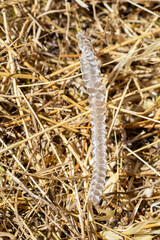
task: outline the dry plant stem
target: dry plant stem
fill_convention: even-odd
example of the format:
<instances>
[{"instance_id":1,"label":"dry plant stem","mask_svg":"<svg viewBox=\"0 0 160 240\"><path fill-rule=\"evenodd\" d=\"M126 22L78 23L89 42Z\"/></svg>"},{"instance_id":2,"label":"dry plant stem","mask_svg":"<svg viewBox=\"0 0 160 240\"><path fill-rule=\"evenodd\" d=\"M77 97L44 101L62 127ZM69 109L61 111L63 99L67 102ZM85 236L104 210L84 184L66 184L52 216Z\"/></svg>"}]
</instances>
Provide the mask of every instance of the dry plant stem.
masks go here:
<instances>
[{"instance_id":1,"label":"dry plant stem","mask_svg":"<svg viewBox=\"0 0 160 240\"><path fill-rule=\"evenodd\" d=\"M34 116L40 126L43 131L44 129L44 128L41 122L36 114L28 101L25 97L22 91L20 90L22 89L18 89L20 94L22 95L30 110ZM60 164L62 164L61 159L60 159L56 150L52 142L51 141L50 137L48 133L45 133L47 139L51 146L53 152L56 156ZM66 175L66 177L68 176L66 172L64 171ZM64 170L63 166L62 169ZM45 167L45 162L44 165ZM64 187L65 189L65 186Z\"/></svg>"},{"instance_id":2,"label":"dry plant stem","mask_svg":"<svg viewBox=\"0 0 160 240\"><path fill-rule=\"evenodd\" d=\"M21 90L20 88L19 91L21 95L22 95L30 110L34 116L40 126L43 131L44 129L44 128L38 117L28 101L25 97L22 91ZM45 133L47 139L50 144L51 144L52 150L55 154L60 164L62 164L62 163L58 155L58 153L57 153L55 148L52 142L51 143L50 135L49 137L48 133Z\"/></svg>"},{"instance_id":3,"label":"dry plant stem","mask_svg":"<svg viewBox=\"0 0 160 240\"><path fill-rule=\"evenodd\" d=\"M150 165L140 157L134 152L130 149L128 147L124 146L125 150L126 149L132 154L136 157L148 167L160 177L160 173L157 171Z\"/></svg>"},{"instance_id":4,"label":"dry plant stem","mask_svg":"<svg viewBox=\"0 0 160 240\"><path fill-rule=\"evenodd\" d=\"M122 112L127 113L134 116L137 116L144 119L151 121L151 122L160 123L160 121L152 118L150 118L140 114L140 113L125 109L121 108L120 109L119 111ZM119 108L110 104L108 104L107 107L111 109L117 109Z\"/></svg>"},{"instance_id":5,"label":"dry plant stem","mask_svg":"<svg viewBox=\"0 0 160 240\"><path fill-rule=\"evenodd\" d=\"M39 27L36 34L35 40L38 41L39 37L40 37L41 31L42 30L41 27ZM48 0L46 5L45 8L45 12L48 11L50 6L52 2L52 0Z\"/></svg>"},{"instance_id":6,"label":"dry plant stem","mask_svg":"<svg viewBox=\"0 0 160 240\"><path fill-rule=\"evenodd\" d=\"M9 8L7 7L12 6L19 3L23 3L29 1L27 0L9 0L7 1L1 1L0 6L0 8Z\"/></svg>"},{"instance_id":7,"label":"dry plant stem","mask_svg":"<svg viewBox=\"0 0 160 240\"><path fill-rule=\"evenodd\" d=\"M20 180L16 177L8 170L5 172L20 186L34 199L41 201L45 204L51 206L50 204L52 204L41 197L31 192Z\"/></svg>"},{"instance_id":8,"label":"dry plant stem","mask_svg":"<svg viewBox=\"0 0 160 240\"><path fill-rule=\"evenodd\" d=\"M33 236L33 234L31 230L27 225L23 219L24 218L21 218L18 212L18 195L19 191L17 191L17 193L15 197L15 199L14 208L12 208L15 214L16 220L19 226L19 228L24 235L26 239L32 238L30 239L35 240L37 239ZM10 204L9 204L9 205L13 206Z\"/></svg>"},{"instance_id":9,"label":"dry plant stem","mask_svg":"<svg viewBox=\"0 0 160 240\"><path fill-rule=\"evenodd\" d=\"M121 60L114 68L108 78L108 81L111 85L111 81L112 83L117 77L121 69L126 65L127 68L129 68L133 60L131 60L134 55L135 57L135 54L137 47L141 40L142 39L138 39L135 43L133 47L130 50L126 56L126 57ZM146 33L151 29L152 25L152 24L146 29L145 33Z\"/></svg>"},{"instance_id":10,"label":"dry plant stem","mask_svg":"<svg viewBox=\"0 0 160 240\"><path fill-rule=\"evenodd\" d=\"M38 206L38 209L42 211L46 218L48 218L48 220L56 226L69 237L72 239L73 239L75 238L71 238L71 236L62 228L61 227L58 223L51 218L43 209L37 200L39 197L36 195L32 193L31 192L31 196ZM22 217L19 216L19 217L21 221L22 223L23 221L23 228L25 227L30 234L32 234L31 230L28 227L28 226L25 222ZM21 183L19 179L15 177L12 173L8 172L7 173L15 182L19 184L20 183ZM44 199L39 199L39 201L41 201L45 204L53 209L54 205L53 207L52 204L47 203L47 200L46 202L42 201ZM13 211L15 211L14 207L12 205L8 200L7 202L12 210ZM33 235L31 239L35 240L34 236ZM24 185L22 183L22 187L21 185L19 185L23 188ZM53 218L56 217L52 214L51 214ZM30 191L29 192L27 191L29 195ZM25 186L25 190L27 189ZM36 196L36 198L33 197ZM63 217L65 217L64 214Z\"/></svg>"},{"instance_id":11,"label":"dry plant stem","mask_svg":"<svg viewBox=\"0 0 160 240\"><path fill-rule=\"evenodd\" d=\"M12 53L8 48L9 62L10 67L10 71L13 75L16 71L16 69L14 55L12 55ZM9 30L6 13L6 11L4 8L3 13L4 25L6 34L7 42L10 42ZM14 92L16 96L18 95L16 79L11 77L12 83L13 81L13 86ZM24 127L27 138L29 137L28 131L24 120L22 117L22 120ZM16 101L19 108L21 108L21 106L19 98L16 98ZM23 116L23 111L20 109L19 111L21 116ZM31 149L32 147L31 141L28 142L30 147Z\"/></svg>"},{"instance_id":12,"label":"dry plant stem","mask_svg":"<svg viewBox=\"0 0 160 240\"><path fill-rule=\"evenodd\" d=\"M140 5L133 2L133 1L128 0L126 1L141 9L149 13L158 17L160 16L156 13L147 9L148 8L145 8Z\"/></svg>"},{"instance_id":13,"label":"dry plant stem","mask_svg":"<svg viewBox=\"0 0 160 240\"><path fill-rule=\"evenodd\" d=\"M125 240L133 240L133 238L131 238L124 234L115 230L116 229L113 229L105 225L105 226L95 221L94 222L95 224L103 227L104 229L108 229L108 230L113 232L119 235L124 237Z\"/></svg>"},{"instance_id":14,"label":"dry plant stem","mask_svg":"<svg viewBox=\"0 0 160 240\"><path fill-rule=\"evenodd\" d=\"M0 239L4 239L2 238L1 237L7 237L11 239L11 240L15 240L17 238L13 237L15 236L7 232L0 232L0 238Z\"/></svg>"},{"instance_id":15,"label":"dry plant stem","mask_svg":"<svg viewBox=\"0 0 160 240\"><path fill-rule=\"evenodd\" d=\"M4 45L2 46L5 46L8 51L12 53L12 55L18 59L22 60L25 66L26 67L31 70L35 73L39 75L40 79L44 82L48 82L47 83L49 82L47 78L46 78L41 74L33 67L27 62L26 63L25 59L20 59L19 56L17 52L12 49L14 48L11 48L11 43L10 45L6 44L5 40L4 42L2 38L0 38L0 43ZM36 77L32 77L32 76L31 74L31 78L34 78ZM54 90L54 86L52 86L53 88Z\"/></svg>"},{"instance_id":16,"label":"dry plant stem","mask_svg":"<svg viewBox=\"0 0 160 240\"><path fill-rule=\"evenodd\" d=\"M81 227L82 235L82 239L85 239L84 222L83 220L84 218L83 217L83 213L81 207L79 199L79 197L76 184L75 185L75 194L76 196L75 197L77 202L77 206L79 214L78 215Z\"/></svg>"},{"instance_id":17,"label":"dry plant stem","mask_svg":"<svg viewBox=\"0 0 160 240\"><path fill-rule=\"evenodd\" d=\"M107 139L109 139L110 134L113 128L115 122L118 114L120 110L122 103L125 97L127 91L130 83L132 81L130 80L127 85L121 98L121 100L118 107L115 115L112 121L111 126L109 130L107 135Z\"/></svg>"},{"instance_id":18,"label":"dry plant stem","mask_svg":"<svg viewBox=\"0 0 160 240\"><path fill-rule=\"evenodd\" d=\"M81 31L77 36L79 40L79 46L82 52L82 55L80 59L82 75L84 82L86 88L89 96L89 102L91 111L90 116L91 114L91 120L92 140L91 138L92 146L92 162L94 167L92 180L91 185L89 192L89 197L92 202L95 205L99 203L101 197L105 182L106 172L106 143L105 145L106 140L105 107L105 89L104 84L103 86L101 82L100 71L98 65L97 57L94 54L93 48L90 43Z\"/></svg>"},{"instance_id":19,"label":"dry plant stem","mask_svg":"<svg viewBox=\"0 0 160 240\"><path fill-rule=\"evenodd\" d=\"M43 211L40 206L40 204L38 203L37 202L37 200L41 202L52 209L57 212L57 208L51 203L45 200L41 197L31 192L23 183L8 170L6 172L19 186L27 192L36 203L39 204L39 206L38 207ZM48 217L56 226L66 233L65 230L64 230L54 221ZM65 217L64 214L63 217ZM45 214L46 216L46 213Z\"/></svg>"},{"instance_id":20,"label":"dry plant stem","mask_svg":"<svg viewBox=\"0 0 160 240\"><path fill-rule=\"evenodd\" d=\"M44 198L44 195L49 202L51 201L48 197L47 195L46 197L46 194L40 187L33 178L32 176L29 176L30 179L37 188L38 190L39 188L39 190L43 196ZM25 173L26 171L26 170L19 160L18 159L13 153L10 149L9 151L11 155L12 153L12 155L14 159L18 164L24 171ZM0 137L0 141L6 148L7 146L6 145Z\"/></svg>"},{"instance_id":21,"label":"dry plant stem","mask_svg":"<svg viewBox=\"0 0 160 240\"><path fill-rule=\"evenodd\" d=\"M67 21L66 34L66 41L70 40L68 39L68 35L70 23L70 3L66 0L65 1L66 9Z\"/></svg>"},{"instance_id":22,"label":"dry plant stem","mask_svg":"<svg viewBox=\"0 0 160 240\"><path fill-rule=\"evenodd\" d=\"M160 32L160 28L154 30L153 31L147 32L145 30L145 33L140 35L136 37L125 41L119 44L120 43L118 43L111 47L107 47L102 50L100 54L101 55L102 55L117 49L117 48L125 46L138 40L149 36L150 35L155 34L159 32Z\"/></svg>"},{"instance_id":23,"label":"dry plant stem","mask_svg":"<svg viewBox=\"0 0 160 240\"><path fill-rule=\"evenodd\" d=\"M40 136L45 133L63 125L64 124L75 120L79 117L86 115L90 112L88 110L87 112L80 114L74 117L63 121L53 126L43 130L43 131L37 133L31 136L30 137L23 140L15 143L16 144L11 144L11 145L1 150L0 149L0 153L3 153L16 147L26 142L27 142L32 139L36 137ZM82 165L81 163L80 166Z\"/></svg>"}]
</instances>

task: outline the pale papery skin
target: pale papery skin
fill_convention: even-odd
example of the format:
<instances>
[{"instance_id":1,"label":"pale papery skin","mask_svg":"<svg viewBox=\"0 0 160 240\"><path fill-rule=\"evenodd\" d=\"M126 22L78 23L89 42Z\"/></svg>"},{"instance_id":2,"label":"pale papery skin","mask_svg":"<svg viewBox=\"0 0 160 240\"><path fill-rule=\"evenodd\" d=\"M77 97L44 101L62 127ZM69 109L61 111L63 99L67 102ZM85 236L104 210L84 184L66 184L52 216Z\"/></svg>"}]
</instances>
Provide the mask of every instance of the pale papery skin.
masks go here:
<instances>
[{"instance_id":1,"label":"pale papery skin","mask_svg":"<svg viewBox=\"0 0 160 240\"><path fill-rule=\"evenodd\" d=\"M80 60L82 76L86 88L89 96L88 101L89 99L89 105L91 112L90 114L91 118L91 129L92 135L91 133L92 153L92 163L94 168L92 177L91 186L89 192L89 198L95 206L98 204L101 198L105 183L106 172L107 168L106 165L107 161L106 144L106 126L105 119L106 121L105 112L106 112L105 107L105 86L101 82L100 71L98 61L91 44L82 31L76 35L79 40L79 46L82 53Z\"/></svg>"}]
</instances>

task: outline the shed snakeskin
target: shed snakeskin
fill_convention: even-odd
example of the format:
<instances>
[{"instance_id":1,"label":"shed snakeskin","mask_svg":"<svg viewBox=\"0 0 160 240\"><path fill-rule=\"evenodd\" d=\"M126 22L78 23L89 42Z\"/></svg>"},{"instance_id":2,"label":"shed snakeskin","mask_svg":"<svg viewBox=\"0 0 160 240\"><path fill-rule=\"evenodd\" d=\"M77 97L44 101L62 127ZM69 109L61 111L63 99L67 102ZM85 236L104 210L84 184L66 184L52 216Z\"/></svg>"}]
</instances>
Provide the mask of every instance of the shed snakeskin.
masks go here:
<instances>
[{"instance_id":1,"label":"shed snakeskin","mask_svg":"<svg viewBox=\"0 0 160 240\"><path fill-rule=\"evenodd\" d=\"M91 122L91 132L92 156L93 172L90 190L89 191L89 197L94 205L98 204L101 198L105 183L106 172L107 168L106 165L107 161L106 144L106 126L105 119L106 121L105 112L106 112L105 107L105 86L101 83L100 71L98 61L91 44L82 31L76 35L79 40L79 46L82 53L80 60L82 76L86 88L89 96L88 98L90 110Z\"/></svg>"}]
</instances>

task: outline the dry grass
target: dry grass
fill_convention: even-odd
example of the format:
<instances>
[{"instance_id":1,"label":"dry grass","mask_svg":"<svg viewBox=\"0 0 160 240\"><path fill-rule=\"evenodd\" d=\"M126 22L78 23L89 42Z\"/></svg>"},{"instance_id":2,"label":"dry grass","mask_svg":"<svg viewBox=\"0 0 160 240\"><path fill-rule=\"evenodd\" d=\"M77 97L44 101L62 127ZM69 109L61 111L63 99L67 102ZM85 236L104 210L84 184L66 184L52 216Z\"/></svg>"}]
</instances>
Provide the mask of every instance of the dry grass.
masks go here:
<instances>
[{"instance_id":1,"label":"dry grass","mask_svg":"<svg viewBox=\"0 0 160 240\"><path fill-rule=\"evenodd\" d=\"M0 3L1 14L0 19L0 144L0 239L87 239L92 240L105 239L160 240L160 160L159 155L160 137L159 133L160 121L160 8L159 1L134 0L118 1L100 1L76 0L72 1L40 0L29 1L23 0L5 0ZM106 110L108 134L107 138L108 154L108 168L105 189L99 207L95 208L88 200L88 191L92 177L91 157L89 112L87 97L80 72L78 42L75 36L79 29L86 31L100 60L103 81L106 86Z\"/></svg>"}]
</instances>

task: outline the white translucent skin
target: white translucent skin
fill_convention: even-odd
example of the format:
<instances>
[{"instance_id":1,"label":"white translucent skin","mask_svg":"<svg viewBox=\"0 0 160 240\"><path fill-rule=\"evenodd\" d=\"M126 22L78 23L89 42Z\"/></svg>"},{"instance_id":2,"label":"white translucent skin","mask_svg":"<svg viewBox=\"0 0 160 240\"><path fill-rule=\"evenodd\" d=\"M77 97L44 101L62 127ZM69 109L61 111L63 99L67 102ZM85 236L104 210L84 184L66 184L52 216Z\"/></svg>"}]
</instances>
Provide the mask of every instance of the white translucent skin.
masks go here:
<instances>
[{"instance_id":1,"label":"white translucent skin","mask_svg":"<svg viewBox=\"0 0 160 240\"><path fill-rule=\"evenodd\" d=\"M106 121L105 112L105 97L104 93L105 89L104 85L102 85L101 81L100 72L98 64L97 58L94 54L93 48L90 43L82 32L76 35L79 40L79 45L82 55L80 58L82 77L89 96L88 98L91 112L91 129L92 133L91 137L92 149L92 163L94 168L93 173L91 185L89 192L89 197L91 201L92 201L94 205L98 204L101 198L104 187L106 174L106 164L107 162L106 157L107 157L105 140L106 142L106 128L105 119Z\"/></svg>"}]
</instances>

